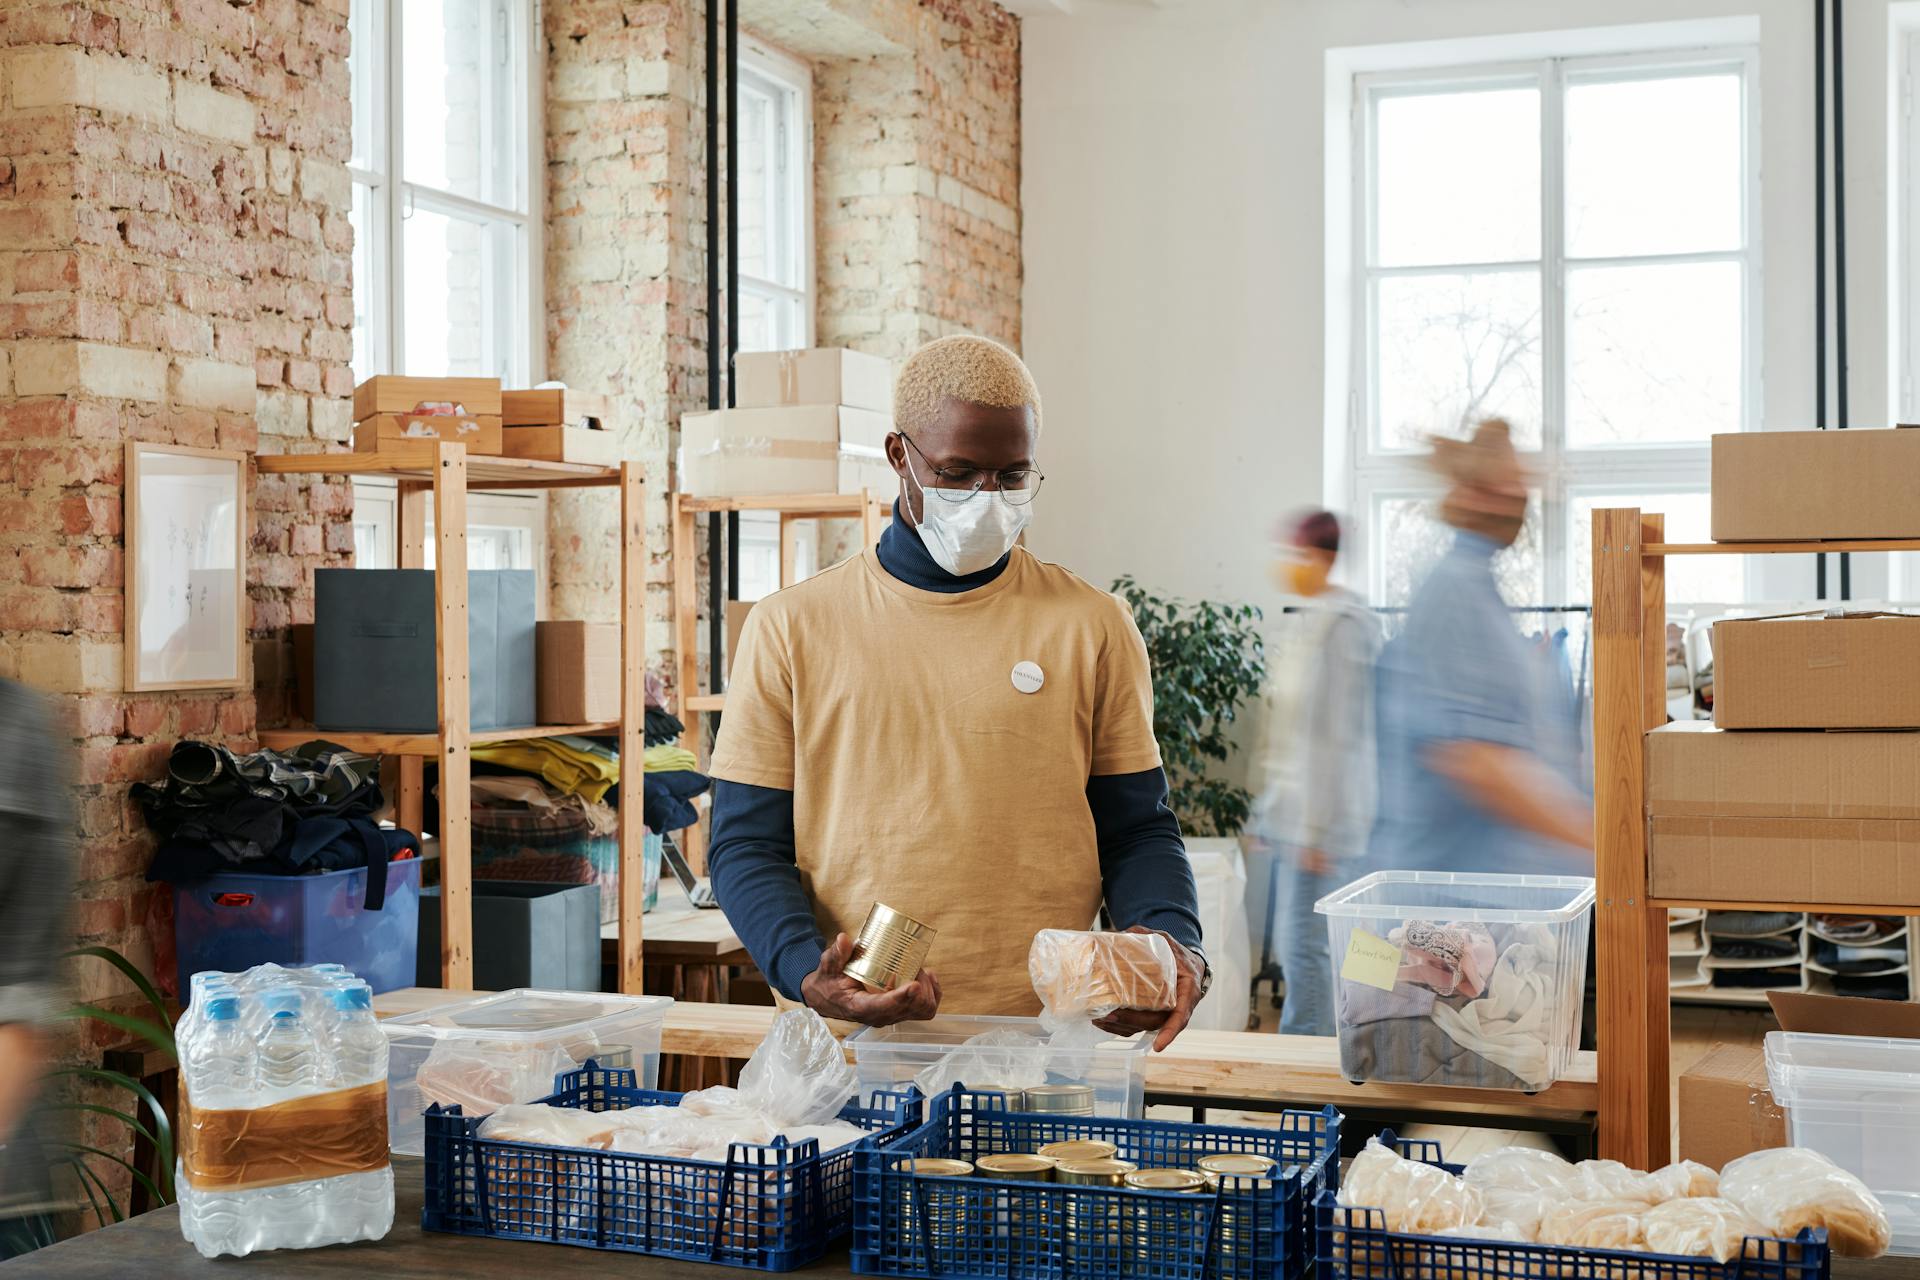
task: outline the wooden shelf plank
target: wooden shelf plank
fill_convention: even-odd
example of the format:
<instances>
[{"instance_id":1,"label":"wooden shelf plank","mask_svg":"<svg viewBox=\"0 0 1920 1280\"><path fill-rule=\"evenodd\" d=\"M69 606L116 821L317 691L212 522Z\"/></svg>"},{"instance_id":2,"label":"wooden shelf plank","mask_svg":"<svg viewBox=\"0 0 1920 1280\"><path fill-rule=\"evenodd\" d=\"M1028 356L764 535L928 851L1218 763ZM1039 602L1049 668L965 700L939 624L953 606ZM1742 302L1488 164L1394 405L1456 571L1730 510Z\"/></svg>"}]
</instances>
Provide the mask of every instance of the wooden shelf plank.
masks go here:
<instances>
[{"instance_id":1,"label":"wooden shelf plank","mask_svg":"<svg viewBox=\"0 0 1920 1280\"><path fill-rule=\"evenodd\" d=\"M390 450L374 453L346 452L257 455L258 471L265 474L331 475L336 474L393 476L424 480L432 477L435 440L401 444ZM618 468L496 456L470 455L467 460L467 481L471 488L529 488L619 484Z\"/></svg>"},{"instance_id":2,"label":"wooden shelf plank","mask_svg":"<svg viewBox=\"0 0 1920 1280\"><path fill-rule=\"evenodd\" d=\"M689 713L718 712L724 711L726 696L722 694L691 695L685 699L685 708Z\"/></svg>"},{"instance_id":3,"label":"wooden shelf plank","mask_svg":"<svg viewBox=\"0 0 1920 1280\"><path fill-rule=\"evenodd\" d=\"M815 494L811 495L776 495L745 497L694 497L683 495L679 498L681 510L696 513L754 511L776 511L797 518L859 517L867 503L860 494ZM875 496L869 505L878 506L891 504Z\"/></svg>"},{"instance_id":4,"label":"wooden shelf plank","mask_svg":"<svg viewBox=\"0 0 1920 1280\"><path fill-rule=\"evenodd\" d=\"M1920 551L1920 539L1884 539L1876 540L1847 539L1841 540L1757 542L1697 543L1648 543L1642 547L1643 557L1694 555L1795 554Z\"/></svg>"},{"instance_id":5,"label":"wooden shelf plank","mask_svg":"<svg viewBox=\"0 0 1920 1280\"><path fill-rule=\"evenodd\" d=\"M1882 903L1875 905L1763 901L1648 898L1649 906L1668 909L1696 907L1711 910L1871 915L1878 916L1904 916L1916 910L1915 905Z\"/></svg>"},{"instance_id":6,"label":"wooden shelf plank","mask_svg":"<svg viewBox=\"0 0 1920 1280\"><path fill-rule=\"evenodd\" d=\"M1670 1000L1677 1004L1724 1005L1742 1007L1769 1008L1766 989L1720 988L1707 986L1700 987L1673 988L1670 992Z\"/></svg>"},{"instance_id":7,"label":"wooden shelf plank","mask_svg":"<svg viewBox=\"0 0 1920 1280\"><path fill-rule=\"evenodd\" d=\"M439 736L435 734L327 731L316 729L265 729L258 732L258 741L263 748L286 750L317 739L334 743L350 750L369 754L433 756L439 752ZM619 727L616 722L582 724L526 726L471 731L468 741L475 746L525 739L572 735L592 736L616 733Z\"/></svg>"}]
</instances>

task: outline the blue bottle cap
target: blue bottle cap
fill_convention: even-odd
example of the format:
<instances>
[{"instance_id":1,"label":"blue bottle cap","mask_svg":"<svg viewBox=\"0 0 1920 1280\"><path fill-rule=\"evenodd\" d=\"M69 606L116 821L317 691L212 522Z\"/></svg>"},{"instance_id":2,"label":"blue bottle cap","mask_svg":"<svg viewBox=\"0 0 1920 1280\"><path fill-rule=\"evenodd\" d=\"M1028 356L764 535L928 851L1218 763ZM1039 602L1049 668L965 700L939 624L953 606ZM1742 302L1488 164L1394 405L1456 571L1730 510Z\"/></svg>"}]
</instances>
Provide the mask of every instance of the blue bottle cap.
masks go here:
<instances>
[{"instance_id":1,"label":"blue bottle cap","mask_svg":"<svg viewBox=\"0 0 1920 1280\"><path fill-rule=\"evenodd\" d=\"M272 1021L278 1023L284 1020L292 1021L297 1016L292 1010L280 1010L272 1014Z\"/></svg>"},{"instance_id":2,"label":"blue bottle cap","mask_svg":"<svg viewBox=\"0 0 1920 1280\"><path fill-rule=\"evenodd\" d=\"M206 1010L207 1017L210 1021L221 1022L238 1020L240 1013L240 1002L236 996L220 996L209 1001Z\"/></svg>"},{"instance_id":3,"label":"blue bottle cap","mask_svg":"<svg viewBox=\"0 0 1920 1280\"><path fill-rule=\"evenodd\" d=\"M270 1012L277 1015L283 1012L297 1012L301 1004L301 994L294 990L282 989L265 993L262 998L264 1007Z\"/></svg>"},{"instance_id":4,"label":"blue bottle cap","mask_svg":"<svg viewBox=\"0 0 1920 1280\"><path fill-rule=\"evenodd\" d=\"M348 973L343 964L329 962L314 965L309 967L310 972L323 975L340 975Z\"/></svg>"},{"instance_id":5,"label":"blue bottle cap","mask_svg":"<svg viewBox=\"0 0 1920 1280\"><path fill-rule=\"evenodd\" d=\"M333 1006L340 1011L371 1009L370 991L365 985L335 989L331 994Z\"/></svg>"}]
</instances>

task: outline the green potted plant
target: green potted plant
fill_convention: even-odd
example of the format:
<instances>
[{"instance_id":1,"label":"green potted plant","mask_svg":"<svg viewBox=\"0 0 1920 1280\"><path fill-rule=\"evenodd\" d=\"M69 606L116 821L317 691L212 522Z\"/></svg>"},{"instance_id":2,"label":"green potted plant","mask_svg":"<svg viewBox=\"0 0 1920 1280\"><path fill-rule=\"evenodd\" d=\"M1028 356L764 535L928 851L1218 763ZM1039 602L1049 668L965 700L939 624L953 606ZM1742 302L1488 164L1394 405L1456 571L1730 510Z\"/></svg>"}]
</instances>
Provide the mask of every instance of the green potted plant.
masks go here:
<instances>
[{"instance_id":1,"label":"green potted plant","mask_svg":"<svg viewBox=\"0 0 1920 1280\"><path fill-rule=\"evenodd\" d=\"M1258 695L1265 675L1264 643L1260 631L1261 613L1254 605L1183 601L1154 595L1128 575L1116 580L1113 589L1131 608L1150 657L1155 700L1154 729L1169 780L1170 802L1185 833L1195 836L1237 837L1249 818L1252 797L1248 789L1211 772L1233 754L1229 733L1242 705Z\"/></svg>"}]
</instances>

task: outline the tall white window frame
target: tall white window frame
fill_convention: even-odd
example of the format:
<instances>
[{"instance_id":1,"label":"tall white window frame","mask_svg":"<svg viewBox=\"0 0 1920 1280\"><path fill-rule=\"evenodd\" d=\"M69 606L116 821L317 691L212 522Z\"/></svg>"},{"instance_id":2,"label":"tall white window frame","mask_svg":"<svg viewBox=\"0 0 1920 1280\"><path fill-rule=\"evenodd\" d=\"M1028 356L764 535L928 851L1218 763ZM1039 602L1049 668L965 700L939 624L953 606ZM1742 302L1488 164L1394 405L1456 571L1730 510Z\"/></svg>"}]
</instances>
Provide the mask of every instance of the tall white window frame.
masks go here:
<instances>
[{"instance_id":1,"label":"tall white window frame","mask_svg":"<svg viewBox=\"0 0 1920 1280\"><path fill-rule=\"evenodd\" d=\"M380 372L436 376L458 371L500 377L510 385L529 385L544 376L543 261L544 175L542 61L536 57L540 0L489 0L476 6L483 18L473 33L481 42L474 87L481 103L499 105L499 110L477 110L477 153L486 169L480 193L456 190L457 180L432 181L407 167L407 79L430 73L420 58L408 56L407 27L430 13L440 0L351 0L353 153L348 167L353 184L355 329L354 370L357 380ZM476 367L451 370L429 350L408 351L407 296L423 292L408 276L408 223L412 219L481 232L476 278L449 283L479 291Z\"/></svg>"},{"instance_id":2,"label":"tall white window frame","mask_svg":"<svg viewBox=\"0 0 1920 1280\"><path fill-rule=\"evenodd\" d=\"M740 137L742 152L737 169L743 183L742 228L739 281L742 323L739 347L743 350L784 350L811 346L814 329L814 270L811 70L806 63L754 37L742 35L739 59Z\"/></svg>"},{"instance_id":3,"label":"tall white window frame","mask_svg":"<svg viewBox=\"0 0 1920 1280\"><path fill-rule=\"evenodd\" d=\"M1346 437L1336 449L1349 460L1347 507L1363 525L1366 553L1357 565L1360 588L1378 603L1388 601L1386 538L1380 537L1383 506L1396 500L1437 498L1441 489L1420 448L1385 446L1379 426L1376 300L1380 280L1417 274L1537 270L1540 278L1541 413L1539 448L1522 453L1535 475L1534 537L1542 553L1539 578L1524 587L1507 584L1515 605L1574 603L1578 561L1589 554L1583 532L1570 528L1574 505L1587 496L1645 495L1654 511L1660 496L1704 494L1711 469L1707 435L1694 441L1574 447L1567 442L1567 277L1577 267L1704 262L1737 262L1741 277L1741 356L1739 430L1757 430L1761 421L1759 131L1757 49L1741 44L1598 56L1551 57L1353 76L1350 125L1351 235L1349 371ZM1567 86L1732 72L1741 83L1741 231L1738 249L1700 253L1645 254L1616 258L1570 258L1564 239ZM1374 146L1378 104L1387 95L1481 90L1508 83L1536 84L1540 92L1540 256L1512 261L1425 267L1383 267L1374 260L1377 182ZM1740 598L1749 592L1743 568Z\"/></svg>"}]
</instances>

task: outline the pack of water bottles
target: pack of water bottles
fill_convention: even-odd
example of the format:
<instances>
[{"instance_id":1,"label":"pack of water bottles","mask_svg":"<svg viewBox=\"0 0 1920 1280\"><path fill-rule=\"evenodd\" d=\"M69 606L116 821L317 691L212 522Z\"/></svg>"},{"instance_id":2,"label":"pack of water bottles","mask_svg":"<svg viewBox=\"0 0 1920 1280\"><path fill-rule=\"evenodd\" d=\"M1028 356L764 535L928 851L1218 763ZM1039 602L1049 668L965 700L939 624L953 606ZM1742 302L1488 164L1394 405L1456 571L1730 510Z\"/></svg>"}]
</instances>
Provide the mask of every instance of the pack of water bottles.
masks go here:
<instances>
[{"instance_id":1,"label":"pack of water bottles","mask_svg":"<svg viewBox=\"0 0 1920 1280\"><path fill-rule=\"evenodd\" d=\"M310 1247L382 1238L393 1224L394 1196L387 1137L388 1042L372 1011L370 987L339 964L292 968L266 964L235 974L203 972L193 976L189 1007L176 1027L182 1089L177 1186L182 1232L203 1256L244 1255L256 1250Z\"/></svg>"}]
</instances>

